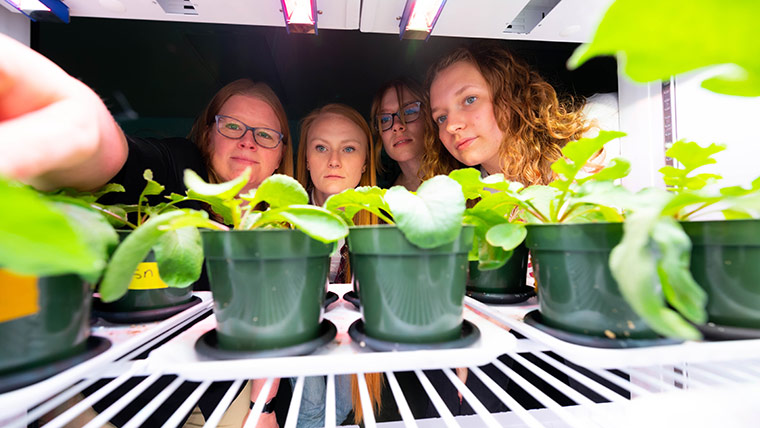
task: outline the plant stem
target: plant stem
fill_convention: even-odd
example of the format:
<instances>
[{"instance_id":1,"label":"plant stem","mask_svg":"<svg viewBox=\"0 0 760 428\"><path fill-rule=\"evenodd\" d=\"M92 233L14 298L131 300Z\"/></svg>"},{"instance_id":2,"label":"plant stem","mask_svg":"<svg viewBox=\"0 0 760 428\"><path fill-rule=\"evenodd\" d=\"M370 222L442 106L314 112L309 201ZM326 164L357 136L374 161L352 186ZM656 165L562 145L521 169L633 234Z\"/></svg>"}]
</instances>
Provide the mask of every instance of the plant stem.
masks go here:
<instances>
[{"instance_id":1,"label":"plant stem","mask_svg":"<svg viewBox=\"0 0 760 428\"><path fill-rule=\"evenodd\" d=\"M95 209L99 210L101 212L122 222L133 229L137 229L137 226L128 221L127 218L123 218L115 213L111 211L94 204L89 205Z\"/></svg>"}]
</instances>

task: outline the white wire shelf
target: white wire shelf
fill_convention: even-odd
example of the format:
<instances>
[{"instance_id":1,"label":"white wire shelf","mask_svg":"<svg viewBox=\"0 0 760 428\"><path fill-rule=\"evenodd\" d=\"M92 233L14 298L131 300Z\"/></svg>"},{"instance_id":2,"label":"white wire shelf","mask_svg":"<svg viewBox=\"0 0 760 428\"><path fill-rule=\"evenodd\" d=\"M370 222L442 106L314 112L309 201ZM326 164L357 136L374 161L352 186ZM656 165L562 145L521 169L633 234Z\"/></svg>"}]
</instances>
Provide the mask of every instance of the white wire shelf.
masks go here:
<instances>
[{"instance_id":1,"label":"white wire shelf","mask_svg":"<svg viewBox=\"0 0 760 428\"><path fill-rule=\"evenodd\" d=\"M199 359L187 345L213 325L213 315L208 315L210 303L205 299L204 303L166 321L126 333L130 328L109 330L107 334L116 339L108 358L87 362L46 381L0 397L0 426L24 427L98 382L99 388L41 427L64 427L86 410L117 390L120 395L85 426L96 427L118 415L125 420L123 427L155 426L176 427L215 381L228 380L205 426L214 427L245 381L255 376L268 379L245 426L254 428L274 378L286 376L296 378L284 428L295 427L305 376L324 375L327 381L326 427L335 426L335 375L383 372L392 396L383 402L398 408L399 421L377 422L369 408L369 395L363 376L358 376L365 426L412 427L652 427L667 426L712 427L717 426L756 427L760 412L754 400L760 393L760 356L735 355L723 362L691 360L685 353L680 361L649 361L617 359L583 361L584 355L566 353L526 334L523 340L508 339L511 343L491 347L476 344L467 352L409 357L406 363L403 353L373 353L349 342L346 322L359 316L343 299L332 305L325 317L334 319L339 331L334 349L324 349L305 357L218 362ZM520 323L504 313L531 309L531 305L508 309L467 303L491 320ZM506 331L486 331L496 326L484 317L468 310L466 318L480 325L484 343L499 339ZM441 392L447 389L461 394L468 416L450 409L451 396ZM169 418L154 426L151 417L170 402L173 407ZM406 390L398 383L401 376L419 383L420 391ZM413 402L422 396L429 402L427 414L421 416ZM468 367L466 383L458 377L454 367ZM154 347L147 359L131 360ZM336 286L339 295L348 288ZM167 355L179 352L172 361ZM129 409L139 402L139 409Z\"/></svg>"}]
</instances>

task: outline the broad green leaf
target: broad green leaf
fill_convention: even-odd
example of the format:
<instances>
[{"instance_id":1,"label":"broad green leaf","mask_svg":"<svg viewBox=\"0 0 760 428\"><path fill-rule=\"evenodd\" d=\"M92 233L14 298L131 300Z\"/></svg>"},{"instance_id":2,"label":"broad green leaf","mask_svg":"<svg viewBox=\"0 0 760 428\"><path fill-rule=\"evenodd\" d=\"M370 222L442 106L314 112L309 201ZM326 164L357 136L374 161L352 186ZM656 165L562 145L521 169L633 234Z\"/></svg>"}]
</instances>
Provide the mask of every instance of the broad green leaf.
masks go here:
<instances>
[{"instance_id":1,"label":"broad green leaf","mask_svg":"<svg viewBox=\"0 0 760 428\"><path fill-rule=\"evenodd\" d=\"M505 180L503 174L494 174L483 178L479 170L472 168L463 168L451 172L448 176L459 183L462 187L465 198L469 200L488 196L498 190L515 192L522 188L522 184Z\"/></svg>"},{"instance_id":2,"label":"broad green leaf","mask_svg":"<svg viewBox=\"0 0 760 428\"><path fill-rule=\"evenodd\" d=\"M144 170L143 178L147 181L146 186L140 196L139 202L144 204L147 200L147 196L155 195L159 195L164 191L165 187L153 180L153 172L149 169Z\"/></svg>"},{"instance_id":3,"label":"broad green leaf","mask_svg":"<svg viewBox=\"0 0 760 428\"><path fill-rule=\"evenodd\" d=\"M454 180L446 176L435 176L421 184L416 194L411 193L402 186L394 186L386 192L385 199L395 220L398 227L409 241L420 248L432 248L452 242L458 237L462 226L462 221L465 208L465 199L460 185Z\"/></svg>"},{"instance_id":4,"label":"broad green leaf","mask_svg":"<svg viewBox=\"0 0 760 428\"><path fill-rule=\"evenodd\" d=\"M561 189L566 189L568 184L576 179L577 174L584 168L592 157L603 148L605 144L617 138L625 136L625 133L617 131L601 131L595 138L582 138L576 141L569 141L562 150L563 158L558 159L552 166L552 170L561 175L560 180L555 181Z\"/></svg>"},{"instance_id":5,"label":"broad green leaf","mask_svg":"<svg viewBox=\"0 0 760 428\"><path fill-rule=\"evenodd\" d=\"M338 216L324 208L310 205L295 205L285 208L274 209L263 212L257 223L253 227L259 227L270 224L283 222L287 222L303 232L312 238L325 243L334 242L347 236L349 229L345 222Z\"/></svg>"},{"instance_id":6,"label":"broad green leaf","mask_svg":"<svg viewBox=\"0 0 760 428\"><path fill-rule=\"evenodd\" d=\"M596 30L591 43L582 45L576 50L568 62L568 67L576 68L591 58L602 55L616 55L626 75L636 82L647 82L667 79L678 74L712 65L731 64L736 65L718 76L704 81L701 85L709 90L730 95L760 96L760 58L756 50L757 28L757 18L760 14L760 3L755 0L617 0L610 6ZM731 23L726 26L711 23Z\"/></svg>"},{"instance_id":7,"label":"broad green leaf","mask_svg":"<svg viewBox=\"0 0 760 428\"><path fill-rule=\"evenodd\" d=\"M705 307L707 300L707 296L703 289L698 285L692 276L689 267L691 248L691 241L678 222L668 217L661 217L656 223L651 235L653 241L659 250L659 258L657 262L657 270L663 292L668 303L686 318L692 322L699 324L706 322L707 318Z\"/></svg>"},{"instance_id":8,"label":"broad green leaf","mask_svg":"<svg viewBox=\"0 0 760 428\"><path fill-rule=\"evenodd\" d=\"M0 178L0 198L5 208L0 215L0 266L20 274L37 275L57 275L71 273L89 275L99 272L104 266L105 260L98 250L89 247L86 238L80 235L77 230L63 213L36 191L29 187Z\"/></svg>"},{"instance_id":9,"label":"broad green leaf","mask_svg":"<svg viewBox=\"0 0 760 428\"><path fill-rule=\"evenodd\" d=\"M492 227L487 233L485 238L490 245L500 247L506 250L512 250L521 244L527 235L527 230L524 224L506 223L502 223Z\"/></svg>"},{"instance_id":10,"label":"broad green leaf","mask_svg":"<svg viewBox=\"0 0 760 428\"><path fill-rule=\"evenodd\" d=\"M624 235L620 243L612 250L609 261L612 274L619 286L621 294L633 309L654 331L665 336L691 340L702 338L699 332L674 311L665 306L658 274L658 262L652 250L652 235L661 216L662 208L667 202L667 195L651 193L652 199L627 218L624 224Z\"/></svg>"},{"instance_id":11,"label":"broad green leaf","mask_svg":"<svg viewBox=\"0 0 760 428\"><path fill-rule=\"evenodd\" d=\"M84 208L78 205L56 202L55 206L67 216L72 227L84 241L88 247L98 254L102 261L102 268L90 273L81 273L83 279L92 284L96 284L101 274L107 260L119 241L118 234L105 217L95 210L88 208Z\"/></svg>"},{"instance_id":12,"label":"broad green leaf","mask_svg":"<svg viewBox=\"0 0 760 428\"><path fill-rule=\"evenodd\" d=\"M191 285L200 277L204 259L200 233L196 227L184 227L178 229L170 230L161 235L153 248L159 273L162 280L171 287L183 288Z\"/></svg>"},{"instance_id":13,"label":"broad green leaf","mask_svg":"<svg viewBox=\"0 0 760 428\"><path fill-rule=\"evenodd\" d=\"M366 210L374 214L389 224L395 223L390 215L391 210L384 198L386 190L376 187L361 186L354 189L347 189L338 194L332 195L325 201L325 208L338 215L349 225L354 225L353 220L354 216L361 210Z\"/></svg>"},{"instance_id":14,"label":"broad green leaf","mask_svg":"<svg viewBox=\"0 0 760 428\"><path fill-rule=\"evenodd\" d=\"M600 171L587 177L576 180L580 184L590 181L611 181L626 177L631 172L631 165L629 161L621 158L615 158L610 161L609 165L604 168Z\"/></svg>"},{"instance_id":15,"label":"broad green leaf","mask_svg":"<svg viewBox=\"0 0 760 428\"><path fill-rule=\"evenodd\" d=\"M679 140L672 145L666 152L666 156L670 157L678 161L684 168L687 174L692 171L702 166L716 163L716 160L711 156L726 149L726 146L713 143L707 147L703 147L695 142L687 142L684 140Z\"/></svg>"},{"instance_id":16,"label":"broad green leaf","mask_svg":"<svg viewBox=\"0 0 760 428\"><path fill-rule=\"evenodd\" d=\"M522 202L514 193L508 192L499 192L487 196L479 201L473 208L467 209L467 212L474 212L489 211L501 217L507 217L507 219L517 205L518 207Z\"/></svg>"},{"instance_id":17,"label":"broad green leaf","mask_svg":"<svg viewBox=\"0 0 760 428\"><path fill-rule=\"evenodd\" d=\"M192 170L186 169L184 173L184 183L188 190L193 192L193 196L205 201L207 197L215 201L228 200L235 198L250 180L251 172L251 168L247 168L242 174L234 179L223 183L213 184L207 183Z\"/></svg>"},{"instance_id":18,"label":"broad green leaf","mask_svg":"<svg viewBox=\"0 0 760 428\"><path fill-rule=\"evenodd\" d=\"M126 293L134 271L138 265L145 257L161 235L167 232L166 227L174 220L186 215L202 216L201 212L189 210L176 210L164 213L148 220L128 235L117 248L107 266L102 280L99 286L101 300L105 302L111 302L120 298Z\"/></svg>"},{"instance_id":19,"label":"broad green leaf","mask_svg":"<svg viewBox=\"0 0 760 428\"><path fill-rule=\"evenodd\" d=\"M641 196L634 194L622 186L617 185L610 181L589 181L578 187L574 196L568 200L568 204L572 207L576 204L590 204L596 206L600 206L615 210L619 213L637 208ZM564 220L569 221L571 216L567 216Z\"/></svg>"},{"instance_id":20,"label":"broad green leaf","mask_svg":"<svg viewBox=\"0 0 760 428\"><path fill-rule=\"evenodd\" d=\"M304 205L309 203L309 197L306 191L298 181L291 177L280 174L274 174L263 181L258 188L246 195L241 195L241 199L249 201L250 206L255 207L261 202L265 202L273 209L284 207L291 205Z\"/></svg>"},{"instance_id":21,"label":"broad green leaf","mask_svg":"<svg viewBox=\"0 0 760 428\"><path fill-rule=\"evenodd\" d=\"M463 218L463 223L475 226L473 246L468 255L468 259L473 260L479 260L479 269L484 270L496 269L504 265L511 255L511 251L506 251L500 247L496 247L492 245L487 241L486 236L489 230L496 225L508 222L508 218L487 207L485 203L494 198L487 198L480 201L475 207L465 210L465 214Z\"/></svg>"}]
</instances>

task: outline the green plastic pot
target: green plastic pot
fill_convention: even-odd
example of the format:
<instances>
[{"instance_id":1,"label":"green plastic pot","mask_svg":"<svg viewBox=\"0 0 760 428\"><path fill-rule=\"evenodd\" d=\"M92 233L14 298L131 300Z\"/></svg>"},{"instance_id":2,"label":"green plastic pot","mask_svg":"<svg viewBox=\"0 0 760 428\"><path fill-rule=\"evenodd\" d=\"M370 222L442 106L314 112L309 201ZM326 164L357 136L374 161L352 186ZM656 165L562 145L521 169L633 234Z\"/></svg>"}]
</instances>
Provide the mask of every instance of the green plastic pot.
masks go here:
<instances>
[{"instance_id":1,"label":"green plastic pot","mask_svg":"<svg viewBox=\"0 0 760 428\"><path fill-rule=\"evenodd\" d=\"M514 249L511 257L501 268L490 270L482 270L478 269L478 261L471 261L469 264L467 290L481 293L504 294L513 294L525 292L528 260L528 250L524 242Z\"/></svg>"},{"instance_id":2,"label":"green plastic pot","mask_svg":"<svg viewBox=\"0 0 760 428\"><path fill-rule=\"evenodd\" d=\"M133 279L126 294L121 298L113 302L107 303L101 302L98 306L100 311L115 312L134 312L165 308L181 305L191 301L193 286L181 288L170 287L160 280L153 250L151 250L133 274ZM118 231L120 243L131 231ZM142 288L147 286L156 288Z\"/></svg>"},{"instance_id":3,"label":"green plastic pot","mask_svg":"<svg viewBox=\"0 0 760 428\"><path fill-rule=\"evenodd\" d=\"M359 291L365 332L370 337L387 341L403 343L433 343L454 340L460 335L463 318L463 305L468 262L467 255L472 246L474 227L464 227L459 237L453 243L430 249L422 249L410 243L395 226L376 226L352 227L348 237L351 264Z\"/></svg>"},{"instance_id":4,"label":"green plastic pot","mask_svg":"<svg viewBox=\"0 0 760 428\"><path fill-rule=\"evenodd\" d=\"M583 335L625 339L652 339L658 337L632 309L623 298L609 268L610 251L620 242L623 232L623 223L588 223L584 224L552 224L528 226L526 244L532 254L534 274L537 282L539 309L543 322L552 327Z\"/></svg>"},{"instance_id":5,"label":"green plastic pot","mask_svg":"<svg viewBox=\"0 0 760 428\"><path fill-rule=\"evenodd\" d=\"M697 283L701 285L708 295L707 311L709 321L719 325L749 328L760 328L760 220L733 220L725 221L685 222L681 223L692 242L691 271Z\"/></svg>"},{"instance_id":6,"label":"green plastic pot","mask_svg":"<svg viewBox=\"0 0 760 428\"><path fill-rule=\"evenodd\" d=\"M0 323L0 333L3 343L0 347L0 373L15 372L45 365L85 351L87 339L90 333L90 325L89 320L92 292L89 285L76 275L51 276L37 278L38 313Z\"/></svg>"},{"instance_id":7,"label":"green plastic pot","mask_svg":"<svg viewBox=\"0 0 760 428\"><path fill-rule=\"evenodd\" d=\"M298 230L280 229L256 229L252 230L206 231L201 232L210 286L214 300L214 311L217 321L217 335L220 348L228 350L255 350L274 349L302 343L317 337L323 313L323 305L329 268L329 258L334 245L318 242Z\"/></svg>"}]
</instances>

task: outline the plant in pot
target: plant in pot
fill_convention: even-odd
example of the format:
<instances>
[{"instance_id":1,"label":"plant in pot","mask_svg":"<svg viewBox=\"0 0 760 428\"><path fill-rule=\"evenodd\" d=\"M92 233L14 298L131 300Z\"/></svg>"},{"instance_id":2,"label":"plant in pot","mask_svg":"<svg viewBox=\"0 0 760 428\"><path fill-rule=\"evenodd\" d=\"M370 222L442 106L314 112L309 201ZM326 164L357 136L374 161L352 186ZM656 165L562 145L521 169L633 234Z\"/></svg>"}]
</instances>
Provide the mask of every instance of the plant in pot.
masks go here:
<instances>
[{"instance_id":1,"label":"plant in pot","mask_svg":"<svg viewBox=\"0 0 760 428\"><path fill-rule=\"evenodd\" d=\"M308 195L301 185L291 177L276 174L264 180L258 188L244 194L238 194L250 178L250 169L239 177L226 183L214 184L206 183L189 169L185 174L185 183L188 189L187 197L208 203L227 225L201 233L217 323L217 328L204 335L195 347L200 351L217 357L236 356L242 351L259 355L287 355L308 353L335 337L335 326L322 318L330 254L336 250L336 242L348 234L348 228L340 217L320 207L308 205Z\"/></svg>"},{"instance_id":2,"label":"plant in pot","mask_svg":"<svg viewBox=\"0 0 760 428\"><path fill-rule=\"evenodd\" d=\"M633 194L613 181L628 175L630 165L626 160L614 159L604 168L589 174L584 174L584 170L590 159L608 142L625 134L617 132L602 131L596 138L586 138L568 143L563 149L563 156L551 166L559 177L549 185L532 185L518 191L503 190L490 197L491 203L517 206L528 230L526 245L531 251L539 298L539 310L526 315L526 321L566 340L591 346L614 347L642 346L658 343L658 334L641 315L652 307L661 305L656 301L641 301L645 294L637 290L627 293L616 280L609 262L611 252L621 241L623 234L623 220L632 212L639 210L641 195ZM655 282L659 280L656 275L648 279ZM663 276L662 282L670 278Z\"/></svg>"},{"instance_id":3,"label":"plant in pot","mask_svg":"<svg viewBox=\"0 0 760 428\"><path fill-rule=\"evenodd\" d=\"M671 239L670 245L680 245L691 248L691 264L673 261L671 269L680 269L680 275L691 274L707 295L707 319L712 324L697 326L709 338L756 338L760 336L760 289L754 280L760 272L760 243L757 238L760 228L760 178L756 178L748 189L738 186L718 187L719 174L695 173L700 167L717 162L712 156L725 149L725 146L714 144L704 148L693 142L677 141L666 151L666 155L678 161L682 168L667 166L660 170L668 188L660 198L660 204L638 216L637 228L630 231L631 235L648 233L647 227L654 228L662 221L678 223L688 238ZM625 268L625 263L619 261L621 274L627 282L635 280ZM686 297L700 294L700 290L688 290ZM714 218L717 213L723 219L698 221L705 218ZM627 251L635 257L641 252ZM635 262L644 263L640 256Z\"/></svg>"},{"instance_id":4,"label":"plant in pot","mask_svg":"<svg viewBox=\"0 0 760 428\"><path fill-rule=\"evenodd\" d=\"M467 286L467 295L485 303L500 304L518 303L526 300L535 294L533 288L526 286L528 251L524 244L524 239L527 233L526 228L521 226L522 221L514 210L515 204L505 200L497 194L501 190L516 192L523 187L520 183L504 181L503 173L482 177L480 171L472 168L466 168L453 171L448 175L462 186L464 195L472 206L465 210L464 223L473 225L476 229L472 249L469 254L469 264Z\"/></svg>"},{"instance_id":5,"label":"plant in pot","mask_svg":"<svg viewBox=\"0 0 760 428\"><path fill-rule=\"evenodd\" d=\"M193 297L191 285L200 277L203 263L203 254L199 232L195 226L173 228L168 225L179 218L191 218L203 225L214 225L205 212L179 208L177 204L189 199L185 196L172 194L166 202L149 205L148 197L161 194L165 188L153 180L152 171L146 170L143 175L146 185L135 204L102 205L96 202L102 195L114 191L124 191L120 185L109 184L96 193L77 192L70 189L63 189L50 196L57 200L83 204L99 211L115 226L119 228L120 245L116 249L98 287L99 297L94 303L95 314L111 322L146 322L164 319L199 302L199 298Z\"/></svg>"},{"instance_id":6,"label":"plant in pot","mask_svg":"<svg viewBox=\"0 0 760 428\"><path fill-rule=\"evenodd\" d=\"M91 288L101 276L111 251L118 239L111 225L97 212L79 205L56 201L32 188L0 177L0 198L6 208L1 215L0 228L0 335L4 342L0 355L0 392L4 392L39 381L76 364L108 348L111 344L106 340L90 336L90 319Z\"/></svg>"},{"instance_id":7,"label":"plant in pot","mask_svg":"<svg viewBox=\"0 0 760 428\"><path fill-rule=\"evenodd\" d=\"M757 27L756 18L760 12L760 3L752 1L720 2L716 0L692 0L685 9L684 2L672 0L656 2L657 14L651 14L652 5L635 0L618 0L609 7L590 42L579 47L568 62L570 68L578 67L591 58L603 55L616 55L623 73L636 82L649 82L716 65L721 65L700 85L709 91L732 96L755 97L760 96L760 68L754 36ZM718 177L702 174L690 175L695 169L711 161L710 156L722 148L712 145L703 149L692 143L678 142L668 150L668 156L679 158L684 169L666 168L662 170L667 184L673 186L669 195L659 195L660 201L641 213L631 224L642 230L652 229L655 225L670 221L672 231L677 229L677 220L688 220L707 208L720 208L727 220L715 222L680 222L689 237L676 233L667 239L671 245L688 248L693 242L691 272L710 297L707 307L708 317L718 325L758 328L756 306L758 289L752 287L754 280L742 279L732 285L718 283L744 275L752 279L752 268L758 265L756 221L748 218L757 218L757 180L753 181L751 189L736 187L707 191L704 180ZM642 283L646 281L646 274L638 278L625 276L626 256L641 256L640 249L648 245L631 234L629 240L631 251L620 255L617 261L623 280ZM691 337L698 337L698 332L660 305L655 313L665 314ZM731 31L693 26L694 22L731 22ZM682 290L683 299L699 300L704 298L699 287L692 286ZM673 259L682 276L688 275L688 258ZM746 332L734 330L735 336L747 338ZM650 289L646 294L651 298L657 292ZM705 320L704 314L695 321Z\"/></svg>"},{"instance_id":8,"label":"plant in pot","mask_svg":"<svg viewBox=\"0 0 760 428\"><path fill-rule=\"evenodd\" d=\"M477 338L478 332L472 325L463 321L463 308L468 254L473 247L474 227L462 227L465 204L461 186L450 177L436 176L422 183L417 192L409 192L402 186L395 186L387 190L376 187L362 187L346 190L327 199L325 207L343 218L351 226L348 238L350 261L361 300L362 319L352 325L349 332L357 342L362 341L372 348L381 350L435 347L464 346ZM351 220L359 210L367 210L384 221L386 225L354 226Z\"/></svg>"}]
</instances>

